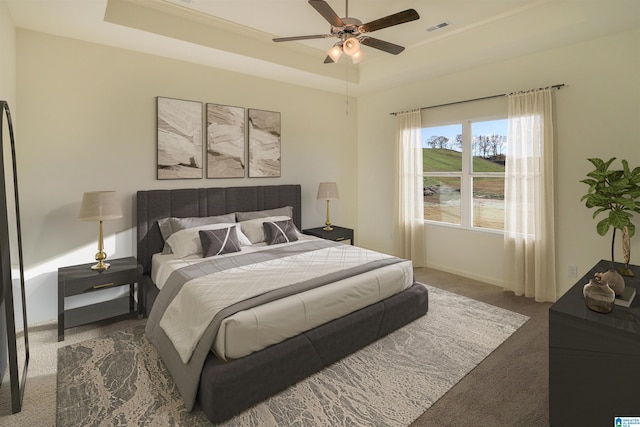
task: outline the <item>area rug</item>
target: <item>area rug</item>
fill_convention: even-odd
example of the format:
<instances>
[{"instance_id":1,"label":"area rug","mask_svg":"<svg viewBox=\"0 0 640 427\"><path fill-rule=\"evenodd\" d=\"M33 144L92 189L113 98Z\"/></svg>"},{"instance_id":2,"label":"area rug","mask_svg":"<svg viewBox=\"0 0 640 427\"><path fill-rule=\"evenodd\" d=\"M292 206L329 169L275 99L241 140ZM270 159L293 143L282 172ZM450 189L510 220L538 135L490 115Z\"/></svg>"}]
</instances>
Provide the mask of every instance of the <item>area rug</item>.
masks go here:
<instances>
[{"instance_id":1,"label":"area rug","mask_svg":"<svg viewBox=\"0 0 640 427\"><path fill-rule=\"evenodd\" d=\"M408 426L529 319L525 316L432 287L428 286L429 292L429 309L428 314L222 424L226 426L286 426L293 425ZM57 400L57 426L145 425L184 426L206 426L211 424L198 406L191 412L186 411L171 377L154 348L144 336L144 325L58 349Z\"/></svg>"}]
</instances>

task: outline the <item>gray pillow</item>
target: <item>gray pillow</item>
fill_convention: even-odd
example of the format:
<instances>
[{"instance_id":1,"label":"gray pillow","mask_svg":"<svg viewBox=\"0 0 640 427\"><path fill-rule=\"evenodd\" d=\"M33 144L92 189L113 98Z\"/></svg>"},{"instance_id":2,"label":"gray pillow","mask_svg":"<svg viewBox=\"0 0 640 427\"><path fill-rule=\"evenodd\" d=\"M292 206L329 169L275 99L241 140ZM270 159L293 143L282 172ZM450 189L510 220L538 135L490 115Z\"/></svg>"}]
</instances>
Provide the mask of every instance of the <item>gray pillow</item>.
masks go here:
<instances>
[{"instance_id":1,"label":"gray pillow","mask_svg":"<svg viewBox=\"0 0 640 427\"><path fill-rule=\"evenodd\" d=\"M236 218L238 222L260 218L263 218L273 216L286 216L293 219L293 207L289 206L267 210L247 212L235 212Z\"/></svg>"},{"instance_id":2,"label":"gray pillow","mask_svg":"<svg viewBox=\"0 0 640 427\"><path fill-rule=\"evenodd\" d=\"M292 242L298 240L297 230L292 220L287 220L283 221L277 221L275 222L267 221L263 223L267 245Z\"/></svg>"},{"instance_id":3,"label":"gray pillow","mask_svg":"<svg viewBox=\"0 0 640 427\"><path fill-rule=\"evenodd\" d=\"M199 234L203 251L203 258L205 258L228 253L238 252L242 249L237 235L236 226L227 228L208 230L200 230Z\"/></svg>"}]
</instances>

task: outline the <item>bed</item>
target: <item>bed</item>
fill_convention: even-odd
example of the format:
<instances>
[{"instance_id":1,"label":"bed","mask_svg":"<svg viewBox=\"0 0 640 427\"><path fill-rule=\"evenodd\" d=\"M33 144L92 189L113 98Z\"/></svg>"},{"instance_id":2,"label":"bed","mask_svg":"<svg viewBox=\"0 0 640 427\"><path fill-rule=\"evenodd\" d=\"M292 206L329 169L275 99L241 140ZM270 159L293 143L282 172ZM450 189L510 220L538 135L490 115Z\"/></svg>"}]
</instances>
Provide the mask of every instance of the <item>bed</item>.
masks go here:
<instances>
[{"instance_id":1,"label":"bed","mask_svg":"<svg viewBox=\"0 0 640 427\"><path fill-rule=\"evenodd\" d=\"M201 342L211 335L213 340L223 334L206 330L195 348L185 356L176 345L167 346L170 329L161 329L160 324L173 325L167 319L178 298L168 289L174 286L172 279L182 274L162 273L158 266L165 257L178 265L179 271L206 270L199 261L187 262L179 258L179 254L165 256L165 241L158 222L165 218L205 218L240 212L259 212L289 208L291 221L272 223L281 225L291 222L301 230L301 185L260 186L138 191L137 196L137 257L144 270L139 284L142 288L142 306L147 319L147 335L156 347L179 387L188 408L196 401L212 422L222 422L425 314L428 308L428 295L425 286L410 281L391 295L371 304L355 301L363 306L326 322L318 320L311 329L298 331L293 328L283 340L264 343L248 350L239 350L231 338L217 341L233 343L219 348ZM359 249L358 254L366 252L366 271L362 265L350 267L355 278L327 274L327 283L316 283L319 279L314 278L301 282L306 293L294 295L284 295L282 299L268 300L254 308L236 310L229 315L238 316L272 306L278 309L262 310L282 324L287 317L296 319L295 311L283 312L278 305L283 301L298 300L309 294L318 293L320 302L328 295L326 289L336 289L344 283L357 279L365 288L375 288L380 275L407 275L407 261ZM255 267L254 258L267 258L265 265L280 264L300 259L302 263L315 253L332 254L336 259L347 258L342 253L349 246L297 234L298 241L262 247L258 244L247 247L248 253L228 254L233 263L241 262ZM193 397L183 391L189 376L196 376ZM214 268L229 261L223 256L207 258ZM212 322L234 326L237 322L223 318ZM154 281L167 282L160 290ZM182 312L199 312L199 310L182 308ZM182 336L179 327L173 335ZM225 275L224 269L212 274ZM280 289L267 294L278 294ZM254 282L270 282L265 279ZM252 334L262 336L263 332Z\"/></svg>"}]
</instances>

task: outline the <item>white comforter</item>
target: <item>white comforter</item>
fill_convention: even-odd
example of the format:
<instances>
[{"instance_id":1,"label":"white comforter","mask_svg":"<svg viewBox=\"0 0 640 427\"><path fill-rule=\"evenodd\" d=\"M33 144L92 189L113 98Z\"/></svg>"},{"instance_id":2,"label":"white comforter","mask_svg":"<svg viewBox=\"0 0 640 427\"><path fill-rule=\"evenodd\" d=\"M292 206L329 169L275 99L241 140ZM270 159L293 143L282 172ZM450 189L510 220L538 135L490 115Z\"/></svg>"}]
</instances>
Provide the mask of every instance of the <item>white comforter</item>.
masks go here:
<instances>
[{"instance_id":1,"label":"white comforter","mask_svg":"<svg viewBox=\"0 0 640 427\"><path fill-rule=\"evenodd\" d=\"M413 275L411 261L405 261L272 302L234 314L222 322L212 349L223 360L244 356L398 293L411 285ZM227 270L187 282L168 308L160 322L160 326L171 340L184 363L188 361L202 334L218 311L234 302L300 281L363 264L391 256L348 245L338 246L289 257ZM154 257L154 279L160 288L174 269L201 261L202 258L177 259L167 255ZM259 247L250 247L250 251L262 250ZM210 286L213 280L217 286ZM298 242L307 240L306 236Z\"/></svg>"}]
</instances>

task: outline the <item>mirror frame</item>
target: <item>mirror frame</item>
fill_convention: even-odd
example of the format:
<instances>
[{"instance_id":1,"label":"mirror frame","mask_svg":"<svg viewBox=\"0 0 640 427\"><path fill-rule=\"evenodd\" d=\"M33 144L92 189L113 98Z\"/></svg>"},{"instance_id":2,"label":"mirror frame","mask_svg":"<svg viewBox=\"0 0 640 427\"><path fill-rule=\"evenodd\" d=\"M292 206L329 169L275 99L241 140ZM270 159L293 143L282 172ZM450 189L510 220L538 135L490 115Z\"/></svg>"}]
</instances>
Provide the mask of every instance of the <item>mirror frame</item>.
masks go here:
<instances>
[{"instance_id":1,"label":"mirror frame","mask_svg":"<svg viewBox=\"0 0 640 427\"><path fill-rule=\"evenodd\" d=\"M28 326L27 322L22 243L19 204L15 144L13 128L9 106L6 101L0 101L0 162L2 166L2 172L0 176L0 277L4 291L3 296L5 307L9 362L9 371L11 387L12 413L19 412L22 407L29 357ZM13 281L11 267L11 245L9 234L7 192L5 177L4 141L3 134L3 119L6 114L9 133L13 176L17 238L17 252L19 265L20 295L22 308L23 330L25 345L25 359L22 373L18 372L19 368L17 345L17 337L14 308Z\"/></svg>"}]
</instances>

